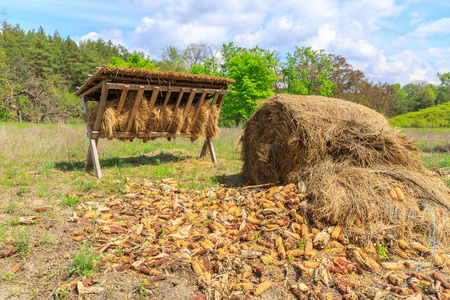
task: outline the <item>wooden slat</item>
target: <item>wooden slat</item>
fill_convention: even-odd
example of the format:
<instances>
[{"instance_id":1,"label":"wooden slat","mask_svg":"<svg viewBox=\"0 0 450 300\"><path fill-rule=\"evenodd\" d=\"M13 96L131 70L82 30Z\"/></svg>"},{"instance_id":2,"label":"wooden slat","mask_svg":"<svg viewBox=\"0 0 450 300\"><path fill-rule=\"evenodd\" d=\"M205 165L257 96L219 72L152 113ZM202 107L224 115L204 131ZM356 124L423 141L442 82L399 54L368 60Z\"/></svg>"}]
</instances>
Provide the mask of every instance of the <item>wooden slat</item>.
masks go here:
<instances>
[{"instance_id":1,"label":"wooden slat","mask_svg":"<svg viewBox=\"0 0 450 300\"><path fill-rule=\"evenodd\" d=\"M139 90L138 91L133 107L129 118L127 127L126 131L130 131L131 128L133 124L135 116L136 116L141 100L143 96L144 90L144 88L143 88Z\"/></svg>"},{"instance_id":2,"label":"wooden slat","mask_svg":"<svg viewBox=\"0 0 450 300\"><path fill-rule=\"evenodd\" d=\"M102 82L99 83L81 94L80 97L83 97L98 90L102 87Z\"/></svg>"},{"instance_id":3,"label":"wooden slat","mask_svg":"<svg viewBox=\"0 0 450 300\"><path fill-rule=\"evenodd\" d=\"M97 114L93 129L95 130L99 130L101 125L102 120L105 107L106 103L106 99L108 94L108 91L105 80L103 83L102 81L102 90L98 108L97 113Z\"/></svg>"},{"instance_id":4,"label":"wooden slat","mask_svg":"<svg viewBox=\"0 0 450 300\"><path fill-rule=\"evenodd\" d=\"M160 111L160 115L158 121L158 123L155 128L159 128L159 126L160 122L164 120L166 108L172 92L172 90L168 90L165 99L163 103L162 110Z\"/></svg>"},{"instance_id":5,"label":"wooden slat","mask_svg":"<svg viewBox=\"0 0 450 300\"><path fill-rule=\"evenodd\" d=\"M178 132L180 133L164 132L116 132L114 137L121 139L131 139L136 138L143 139L147 139L151 137L192 137L193 135L189 133L184 133ZM105 132L97 131L93 131L91 136L93 137L91 138L108 138L108 136Z\"/></svg>"},{"instance_id":6,"label":"wooden slat","mask_svg":"<svg viewBox=\"0 0 450 300\"><path fill-rule=\"evenodd\" d=\"M190 107L192 103L194 97L197 92L197 90L195 89L193 89L190 94L188 100L187 104L186 105L183 117L182 116L181 128L183 128L184 124L185 121L189 113Z\"/></svg>"},{"instance_id":7,"label":"wooden slat","mask_svg":"<svg viewBox=\"0 0 450 300\"><path fill-rule=\"evenodd\" d=\"M202 106L206 96L206 92L203 92L199 101L197 105L196 110L194 114L193 120L196 120L199 114L200 110Z\"/></svg>"},{"instance_id":8,"label":"wooden slat","mask_svg":"<svg viewBox=\"0 0 450 300\"><path fill-rule=\"evenodd\" d=\"M211 109L215 104L215 103L218 98L219 93L216 92L213 97L211 103Z\"/></svg>"},{"instance_id":9,"label":"wooden slat","mask_svg":"<svg viewBox=\"0 0 450 300\"><path fill-rule=\"evenodd\" d=\"M155 87L155 89L153 90L149 104L149 108L148 113L150 114L154 106L158 95L160 91L160 89L159 87Z\"/></svg>"},{"instance_id":10,"label":"wooden slat","mask_svg":"<svg viewBox=\"0 0 450 300\"><path fill-rule=\"evenodd\" d=\"M122 90L121 97L119 101L118 106L116 110L116 116L119 116L123 107L125 99L126 99L128 92L128 86L125 85L123 89Z\"/></svg>"},{"instance_id":11,"label":"wooden slat","mask_svg":"<svg viewBox=\"0 0 450 300\"><path fill-rule=\"evenodd\" d=\"M179 94L177 100L176 104L173 111L172 117L170 121L166 130L169 130L176 116L176 113L178 109L183 95L186 90L187 89L182 89Z\"/></svg>"},{"instance_id":12,"label":"wooden slat","mask_svg":"<svg viewBox=\"0 0 450 300\"><path fill-rule=\"evenodd\" d=\"M224 100L225 94L221 94L219 95L218 104L218 109L220 110Z\"/></svg>"}]
</instances>

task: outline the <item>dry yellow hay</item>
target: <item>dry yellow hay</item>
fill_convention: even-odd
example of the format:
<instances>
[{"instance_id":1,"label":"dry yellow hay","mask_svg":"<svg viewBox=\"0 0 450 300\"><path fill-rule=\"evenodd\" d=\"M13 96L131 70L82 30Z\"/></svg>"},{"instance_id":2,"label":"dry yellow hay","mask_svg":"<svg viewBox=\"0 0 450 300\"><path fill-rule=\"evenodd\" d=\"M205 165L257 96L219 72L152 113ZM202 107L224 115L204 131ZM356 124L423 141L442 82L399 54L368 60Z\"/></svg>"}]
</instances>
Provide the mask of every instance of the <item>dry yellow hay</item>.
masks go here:
<instances>
[{"instance_id":1,"label":"dry yellow hay","mask_svg":"<svg viewBox=\"0 0 450 300\"><path fill-rule=\"evenodd\" d=\"M383 116L364 106L342 100L317 96L305 96L277 95L265 101L245 125L245 130L241 140L242 146L243 176L249 184L302 182L306 184L309 195L308 203L312 219L328 223L342 225L362 235L379 234L383 229L390 228L395 234L414 236L420 240L430 236L433 229L442 236L441 243L450 246L450 231L444 229L447 225L444 221L449 218L450 208L450 191L440 179L434 176L422 166L421 154L404 134L392 128ZM389 191L396 187L401 188L406 198L402 201L392 201Z\"/></svg>"},{"instance_id":2,"label":"dry yellow hay","mask_svg":"<svg viewBox=\"0 0 450 300\"><path fill-rule=\"evenodd\" d=\"M184 124L182 124L184 113L186 108L181 105L174 115L173 111L176 106L172 103L168 104L164 112L162 110L162 105L158 104L150 111L148 104L148 100L144 97L141 102L137 111L130 131L135 132L142 132L149 133L153 132L188 133L192 134L191 140L193 141L199 138L206 137L213 137L217 136L218 130L218 121L219 111L216 104L211 111L210 103L204 103L200 109L196 119L197 120L193 120L198 102L194 102L190 108ZM119 131L126 131L131 113L136 97L136 91L130 91L127 95L122 109L119 115L117 115L117 110L119 99L107 101L101 125L101 131L105 132L109 138L115 137L115 133ZM98 102L90 106L84 120L92 128L97 114Z\"/></svg>"},{"instance_id":3,"label":"dry yellow hay","mask_svg":"<svg viewBox=\"0 0 450 300\"><path fill-rule=\"evenodd\" d=\"M205 135L208 137L214 137L218 135L219 131L218 121L219 117L219 109L218 105L213 105L210 111L209 111L205 128Z\"/></svg>"}]
</instances>

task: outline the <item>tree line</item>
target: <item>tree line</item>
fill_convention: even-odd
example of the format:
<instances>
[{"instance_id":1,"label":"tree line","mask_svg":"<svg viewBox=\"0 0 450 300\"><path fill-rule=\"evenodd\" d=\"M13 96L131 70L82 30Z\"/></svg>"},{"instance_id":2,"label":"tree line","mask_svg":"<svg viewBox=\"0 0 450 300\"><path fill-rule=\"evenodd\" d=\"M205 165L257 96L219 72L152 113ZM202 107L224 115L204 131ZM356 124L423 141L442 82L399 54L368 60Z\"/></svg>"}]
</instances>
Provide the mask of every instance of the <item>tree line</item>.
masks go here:
<instances>
[{"instance_id":1,"label":"tree line","mask_svg":"<svg viewBox=\"0 0 450 300\"><path fill-rule=\"evenodd\" d=\"M258 47L246 48L237 46L232 43L224 44L219 48L203 43L192 43L183 48L168 45L162 49L160 59L156 60L139 52L130 52L124 47L102 39L81 41L77 44L70 37L62 38L58 32L48 35L42 27L26 32L19 25L13 26L4 21L0 33L0 120L21 120L31 122L50 122L75 120L81 117L80 101L73 94L87 79L86 75L95 72L96 67L106 64L125 67L137 67L162 71L173 71L224 77L235 79L236 83L231 85L221 112L221 123L226 126L242 123L251 115L261 100L278 93L284 93L304 95L319 95L344 99L365 105L389 117L407 113L450 101L450 73L437 74L441 83L437 85L422 82L409 83L403 86L370 80L362 71L356 69L340 55L327 53L323 50L314 50L310 47L296 47L283 58L276 52Z\"/></svg>"}]
</instances>

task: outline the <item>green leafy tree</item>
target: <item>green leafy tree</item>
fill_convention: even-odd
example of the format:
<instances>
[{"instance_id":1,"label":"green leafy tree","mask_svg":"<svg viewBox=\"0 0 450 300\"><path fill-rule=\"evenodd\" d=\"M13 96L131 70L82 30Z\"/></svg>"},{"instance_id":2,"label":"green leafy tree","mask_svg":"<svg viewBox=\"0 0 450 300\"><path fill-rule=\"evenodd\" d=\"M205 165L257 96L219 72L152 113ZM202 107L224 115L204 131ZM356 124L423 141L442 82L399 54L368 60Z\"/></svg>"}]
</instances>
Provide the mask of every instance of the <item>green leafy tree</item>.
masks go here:
<instances>
[{"instance_id":1,"label":"green leafy tree","mask_svg":"<svg viewBox=\"0 0 450 300\"><path fill-rule=\"evenodd\" d=\"M186 57L185 51L180 50L176 47L168 45L170 46L165 46L162 50L162 61L155 65L160 68L161 71L187 72Z\"/></svg>"},{"instance_id":2,"label":"green leafy tree","mask_svg":"<svg viewBox=\"0 0 450 300\"><path fill-rule=\"evenodd\" d=\"M411 100L412 100L411 105L412 103L412 111L416 111L430 107L435 105L436 96L434 87L432 84L428 84L425 86L420 88Z\"/></svg>"},{"instance_id":3,"label":"green leafy tree","mask_svg":"<svg viewBox=\"0 0 450 300\"><path fill-rule=\"evenodd\" d=\"M160 68L156 68L155 64L149 60L150 56L146 57L148 58L143 58L141 54L136 53L132 54L129 54L126 61L120 58L114 57L112 59L112 63L108 65L116 67L137 68L144 69L153 70L157 71Z\"/></svg>"},{"instance_id":4,"label":"green leafy tree","mask_svg":"<svg viewBox=\"0 0 450 300\"><path fill-rule=\"evenodd\" d=\"M395 109L395 114L398 115L407 113L409 111L406 93L401 87L401 85L397 83L398 84L393 84L390 86L397 102L397 105Z\"/></svg>"},{"instance_id":5,"label":"green leafy tree","mask_svg":"<svg viewBox=\"0 0 450 300\"><path fill-rule=\"evenodd\" d=\"M441 74L439 73L437 74L441 82L439 86L437 88L436 100L436 104L442 104L450 101L450 71L446 73Z\"/></svg>"},{"instance_id":6,"label":"green leafy tree","mask_svg":"<svg viewBox=\"0 0 450 300\"><path fill-rule=\"evenodd\" d=\"M215 63L213 58L209 58L211 59L205 59L202 64L194 64L191 69L190 72L192 74L202 75L215 76L221 76L221 75L218 70L218 67Z\"/></svg>"},{"instance_id":7,"label":"green leafy tree","mask_svg":"<svg viewBox=\"0 0 450 300\"><path fill-rule=\"evenodd\" d=\"M327 96L331 95L336 86L329 78L330 73L332 70L332 59L322 50L316 51L309 47L298 48L296 45L294 53L287 53L286 58L286 63L283 67L282 71L285 88L284 92L292 94L307 95L320 95Z\"/></svg>"},{"instance_id":8,"label":"green leafy tree","mask_svg":"<svg viewBox=\"0 0 450 300\"><path fill-rule=\"evenodd\" d=\"M7 79L5 75L5 52L1 50L1 47L0 49L0 121L10 119L9 112L9 110L6 104L6 98L8 93L7 89L9 84L8 85Z\"/></svg>"},{"instance_id":9,"label":"green leafy tree","mask_svg":"<svg viewBox=\"0 0 450 300\"><path fill-rule=\"evenodd\" d=\"M236 46L231 41L228 45L224 44L221 51L224 62L221 66L220 72L222 76L235 80L237 82L230 86L229 91L223 104L221 113L222 121L224 125L238 124L246 120L252 114L259 103L258 100L267 98L274 95L273 86L277 80L276 69L279 63L274 52L256 47L249 49Z\"/></svg>"}]
</instances>

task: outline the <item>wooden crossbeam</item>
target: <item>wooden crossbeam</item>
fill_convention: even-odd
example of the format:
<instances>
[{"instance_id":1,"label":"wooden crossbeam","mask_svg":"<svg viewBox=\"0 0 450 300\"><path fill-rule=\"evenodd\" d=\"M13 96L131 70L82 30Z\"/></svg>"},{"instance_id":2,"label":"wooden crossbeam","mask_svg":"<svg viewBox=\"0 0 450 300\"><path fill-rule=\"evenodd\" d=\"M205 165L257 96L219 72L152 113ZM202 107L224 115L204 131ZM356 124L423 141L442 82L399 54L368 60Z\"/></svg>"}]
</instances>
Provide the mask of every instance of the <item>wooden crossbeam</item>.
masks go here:
<instances>
[{"instance_id":1,"label":"wooden crossbeam","mask_svg":"<svg viewBox=\"0 0 450 300\"><path fill-rule=\"evenodd\" d=\"M140 138L138 139L153 137L192 137L193 135L189 133L184 133L180 132L176 133L168 132L116 132L114 137L121 139L129 139ZM93 131L91 136L96 139L101 138L108 138L107 134L101 131Z\"/></svg>"},{"instance_id":2,"label":"wooden crossbeam","mask_svg":"<svg viewBox=\"0 0 450 300\"><path fill-rule=\"evenodd\" d=\"M122 77L118 78L114 76L112 77L107 76L103 76L98 78L98 80L119 81L123 84L131 83L141 85L155 85L163 87L164 86L170 87L171 86L176 86L190 88L207 88L218 89L223 90L227 86L223 84L200 83L197 83L174 81L164 83L164 82L159 79L152 80L151 78L142 79L136 78L128 78Z\"/></svg>"},{"instance_id":3,"label":"wooden crossbeam","mask_svg":"<svg viewBox=\"0 0 450 300\"><path fill-rule=\"evenodd\" d=\"M130 130L132 126L140 104L144 92L144 88L140 89L139 88L137 95L129 118L127 128L126 126L126 131L130 131Z\"/></svg>"},{"instance_id":4,"label":"wooden crossbeam","mask_svg":"<svg viewBox=\"0 0 450 300\"><path fill-rule=\"evenodd\" d=\"M152 90L158 87L163 92L170 91L175 92L179 92L183 89L188 89L185 87L169 86L147 85L131 84L111 83L107 83L108 90L109 89L117 89L121 90L122 89L126 86L128 90L139 90L143 87L145 91ZM227 90L216 89L206 88L194 88L200 91L205 91L210 94L214 93L223 94L227 94Z\"/></svg>"},{"instance_id":5,"label":"wooden crossbeam","mask_svg":"<svg viewBox=\"0 0 450 300\"><path fill-rule=\"evenodd\" d=\"M101 88L103 83L104 82L101 82L87 90L80 95L80 97L83 97L87 95L95 92Z\"/></svg>"}]
</instances>

